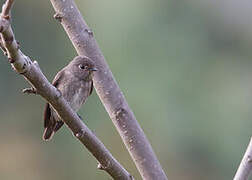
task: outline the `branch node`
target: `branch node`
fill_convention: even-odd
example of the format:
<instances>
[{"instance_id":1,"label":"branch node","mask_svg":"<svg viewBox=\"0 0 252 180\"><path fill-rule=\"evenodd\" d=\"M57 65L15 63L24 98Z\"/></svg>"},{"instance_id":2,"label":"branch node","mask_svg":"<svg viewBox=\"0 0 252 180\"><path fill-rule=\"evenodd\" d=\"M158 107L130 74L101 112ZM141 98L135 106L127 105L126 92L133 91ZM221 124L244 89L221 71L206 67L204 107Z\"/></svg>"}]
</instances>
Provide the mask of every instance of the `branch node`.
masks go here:
<instances>
[{"instance_id":1,"label":"branch node","mask_svg":"<svg viewBox=\"0 0 252 180\"><path fill-rule=\"evenodd\" d=\"M92 30L90 29L85 29L85 32L87 32L89 36L90 35L92 38L94 35L94 34Z\"/></svg>"},{"instance_id":2,"label":"branch node","mask_svg":"<svg viewBox=\"0 0 252 180\"><path fill-rule=\"evenodd\" d=\"M117 109L115 113L116 117L120 116L121 112L122 114L123 109L121 108L118 109L118 111Z\"/></svg>"},{"instance_id":3,"label":"branch node","mask_svg":"<svg viewBox=\"0 0 252 180\"><path fill-rule=\"evenodd\" d=\"M10 20L11 16L10 18L10 15L5 15L1 17L5 18L3 19Z\"/></svg>"},{"instance_id":4,"label":"branch node","mask_svg":"<svg viewBox=\"0 0 252 180\"><path fill-rule=\"evenodd\" d=\"M80 131L73 135L76 136L78 138L82 138L85 134L85 132L82 128Z\"/></svg>"},{"instance_id":5,"label":"branch node","mask_svg":"<svg viewBox=\"0 0 252 180\"><path fill-rule=\"evenodd\" d=\"M40 69L40 67L37 61L33 61L32 63L39 69Z\"/></svg>"},{"instance_id":6,"label":"branch node","mask_svg":"<svg viewBox=\"0 0 252 180\"><path fill-rule=\"evenodd\" d=\"M27 64L25 62L22 67L23 70L25 70L27 66Z\"/></svg>"},{"instance_id":7,"label":"branch node","mask_svg":"<svg viewBox=\"0 0 252 180\"><path fill-rule=\"evenodd\" d=\"M105 168L99 163L98 162L97 168L101 170L105 170Z\"/></svg>"},{"instance_id":8,"label":"branch node","mask_svg":"<svg viewBox=\"0 0 252 180\"><path fill-rule=\"evenodd\" d=\"M58 21L61 23L63 18L63 15L59 13L55 13L53 17Z\"/></svg>"},{"instance_id":9,"label":"branch node","mask_svg":"<svg viewBox=\"0 0 252 180\"><path fill-rule=\"evenodd\" d=\"M248 155L247 160L248 163L252 163L252 159L250 155Z\"/></svg>"},{"instance_id":10,"label":"branch node","mask_svg":"<svg viewBox=\"0 0 252 180\"><path fill-rule=\"evenodd\" d=\"M107 161L107 165L105 166L100 163L101 162L98 163L97 168L101 170L105 170L108 169L108 168L110 165L111 164L110 161Z\"/></svg>"},{"instance_id":11,"label":"branch node","mask_svg":"<svg viewBox=\"0 0 252 180\"><path fill-rule=\"evenodd\" d=\"M0 16L0 33L1 33L7 30L10 25L10 21L5 19L5 18L2 17L4 16Z\"/></svg>"},{"instance_id":12,"label":"branch node","mask_svg":"<svg viewBox=\"0 0 252 180\"><path fill-rule=\"evenodd\" d=\"M23 93L30 94L38 94L36 89L33 87L29 88L26 88L22 90Z\"/></svg>"},{"instance_id":13,"label":"branch node","mask_svg":"<svg viewBox=\"0 0 252 180\"><path fill-rule=\"evenodd\" d=\"M121 107L117 108L117 109L114 114L115 114L115 116L117 120L121 119L125 119L125 117L127 113L127 111L122 107Z\"/></svg>"},{"instance_id":14,"label":"branch node","mask_svg":"<svg viewBox=\"0 0 252 180\"><path fill-rule=\"evenodd\" d=\"M9 57L8 58L9 63L14 63L15 61L16 60Z\"/></svg>"}]
</instances>

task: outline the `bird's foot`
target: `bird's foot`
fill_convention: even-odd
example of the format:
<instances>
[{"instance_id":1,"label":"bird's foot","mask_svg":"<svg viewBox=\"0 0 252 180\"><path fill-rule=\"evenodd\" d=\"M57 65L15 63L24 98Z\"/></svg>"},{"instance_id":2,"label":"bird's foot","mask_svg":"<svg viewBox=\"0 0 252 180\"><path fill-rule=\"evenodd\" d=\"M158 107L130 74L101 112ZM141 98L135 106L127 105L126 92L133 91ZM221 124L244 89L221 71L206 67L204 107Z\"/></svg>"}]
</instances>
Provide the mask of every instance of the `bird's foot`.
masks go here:
<instances>
[{"instance_id":1,"label":"bird's foot","mask_svg":"<svg viewBox=\"0 0 252 180\"><path fill-rule=\"evenodd\" d=\"M23 93L32 94L38 94L36 89L32 87L30 88L26 88L22 90Z\"/></svg>"}]
</instances>

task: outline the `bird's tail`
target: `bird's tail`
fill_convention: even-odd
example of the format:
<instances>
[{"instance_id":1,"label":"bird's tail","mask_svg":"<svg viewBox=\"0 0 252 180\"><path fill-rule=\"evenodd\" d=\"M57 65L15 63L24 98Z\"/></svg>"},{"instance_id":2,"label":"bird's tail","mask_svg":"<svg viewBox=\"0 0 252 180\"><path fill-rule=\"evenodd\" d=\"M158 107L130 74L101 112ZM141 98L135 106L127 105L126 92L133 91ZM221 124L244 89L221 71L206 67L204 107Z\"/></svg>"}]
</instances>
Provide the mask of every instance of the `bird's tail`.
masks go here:
<instances>
[{"instance_id":1,"label":"bird's tail","mask_svg":"<svg viewBox=\"0 0 252 180\"><path fill-rule=\"evenodd\" d=\"M55 131L54 130L52 127L49 127L45 128L43 135L43 140L45 141L49 141L53 136Z\"/></svg>"},{"instance_id":2,"label":"bird's tail","mask_svg":"<svg viewBox=\"0 0 252 180\"><path fill-rule=\"evenodd\" d=\"M45 130L44 128L43 139L44 141L48 141L53 137L54 133L60 129L64 123L64 122L60 120L60 122L58 119L58 121L54 118L53 113L51 110L51 108L49 104L50 103L47 103L44 111L44 126Z\"/></svg>"},{"instance_id":3,"label":"bird's tail","mask_svg":"<svg viewBox=\"0 0 252 180\"><path fill-rule=\"evenodd\" d=\"M48 141L51 140L51 139L56 131L57 131L61 128L64 123L63 121L56 121L55 125L53 126L49 126L45 128L43 135L43 139L44 141Z\"/></svg>"}]
</instances>

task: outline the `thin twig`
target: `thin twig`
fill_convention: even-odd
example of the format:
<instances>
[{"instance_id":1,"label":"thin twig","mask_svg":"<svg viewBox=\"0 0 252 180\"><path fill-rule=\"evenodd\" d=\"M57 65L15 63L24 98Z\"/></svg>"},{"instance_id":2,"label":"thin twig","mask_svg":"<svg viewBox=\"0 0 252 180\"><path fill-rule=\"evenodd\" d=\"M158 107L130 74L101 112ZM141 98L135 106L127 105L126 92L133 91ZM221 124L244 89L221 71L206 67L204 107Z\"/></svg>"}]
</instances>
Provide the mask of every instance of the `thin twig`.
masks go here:
<instances>
[{"instance_id":1,"label":"thin twig","mask_svg":"<svg viewBox=\"0 0 252 180\"><path fill-rule=\"evenodd\" d=\"M3 4L2 9L2 16L6 18L6 17L10 17L10 13L13 3L14 5L14 0L6 0L5 4Z\"/></svg>"},{"instance_id":2,"label":"thin twig","mask_svg":"<svg viewBox=\"0 0 252 180\"><path fill-rule=\"evenodd\" d=\"M36 61L32 62L30 58L24 55L19 48L19 45L15 39L12 29L9 22L8 26L3 28L4 29L1 34L2 43L7 52L9 61L15 71L24 76L24 78L35 88L26 89L25 92L31 93L35 93L40 95L48 101L54 108L73 133L81 142L95 157L102 166L107 168L103 169L114 178L112 179L123 180L132 180L131 176L119 163L111 154L97 137L88 128L81 120L78 116L71 108L65 100L61 94L55 87L51 85L43 74L38 65ZM3 7L3 12L0 18L0 27L5 26L4 19L10 21L9 15L13 1L14 0L7 0Z\"/></svg>"},{"instance_id":3,"label":"thin twig","mask_svg":"<svg viewBox=\"0 0 252 180\"><path fill-rule=\"evenodd\" d=\"M73 0L50 0L57 14L61 14L61 24L64 28L79 55L85 55L94 60L99 71L94 75L94 86L105 108L117 129L119 133L143 179L148 180L168 180L154 152L143 131L137 121L117 83L101 51L98 46L93 33L87 25Z\"/></svg>"},{"instance_id":4,"label":"thin twig","mask_svg":"<svg viewBox=\"0 0 252 180\"><path fill-rule=\"evenodd\" d=\"M248 180L250 173L251 175L252 167L252 139L251 137L249 144L245 153L238 169L235 175L234 180Z\"/></svg>"}]
</instances>

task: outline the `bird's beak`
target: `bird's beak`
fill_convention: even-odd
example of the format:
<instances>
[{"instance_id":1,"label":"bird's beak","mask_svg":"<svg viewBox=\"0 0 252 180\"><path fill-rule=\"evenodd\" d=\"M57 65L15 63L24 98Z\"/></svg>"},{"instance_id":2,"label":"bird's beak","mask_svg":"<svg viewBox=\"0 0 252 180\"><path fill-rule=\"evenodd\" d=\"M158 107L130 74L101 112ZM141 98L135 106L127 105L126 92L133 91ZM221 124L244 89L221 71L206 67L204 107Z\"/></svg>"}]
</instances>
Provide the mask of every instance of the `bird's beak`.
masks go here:
<instances>
[{"instance_id":1,"label":"bird's beak","mask_svg":"<svg viewBox=\"0 0 252 180\"><path fill-rule=\"evenodd\" d=\"M90 68L87 70L92 71L97 71L99 69L95 68Z\"/></svg>"}]
</instances>

